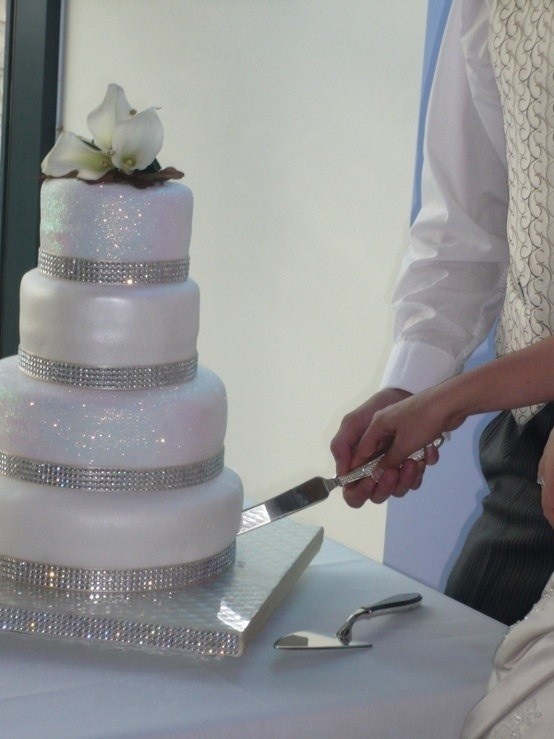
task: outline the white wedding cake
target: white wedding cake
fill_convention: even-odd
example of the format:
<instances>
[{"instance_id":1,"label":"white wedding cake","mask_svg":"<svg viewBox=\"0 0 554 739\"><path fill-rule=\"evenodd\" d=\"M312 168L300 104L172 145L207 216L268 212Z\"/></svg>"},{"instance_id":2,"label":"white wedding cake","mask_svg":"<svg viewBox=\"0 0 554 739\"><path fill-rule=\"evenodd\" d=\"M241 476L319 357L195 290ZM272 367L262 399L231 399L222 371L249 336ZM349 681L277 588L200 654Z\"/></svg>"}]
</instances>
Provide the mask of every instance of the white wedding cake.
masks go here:
<instances>
[{"instance_id":1,"label":"white wedding cake","mask_svg":"<svg viewBox=\"0 0 554 739\"><path fill-rule=\"evenodd\" d=\"M223 455L227 411L225 387L213 372L197 365L197 339L199 324L199 289L187 273L193 201L189 187L163 179L175 176L175 170L158 170L156 156L161 144L161 125L154 108L137 114L129 106L121 89L111 84L103 104L88 117L94 143L63 133L42 166L49 178L42 184L39 265L24 276L21 286L19 355L0 361L0 407L4 421L0 426L0 576L33 585L101 591L127 591L179 587L220 573L232 564L242 508L242 484L236 473L224 466Z\"/></svg>"}]
</instances>

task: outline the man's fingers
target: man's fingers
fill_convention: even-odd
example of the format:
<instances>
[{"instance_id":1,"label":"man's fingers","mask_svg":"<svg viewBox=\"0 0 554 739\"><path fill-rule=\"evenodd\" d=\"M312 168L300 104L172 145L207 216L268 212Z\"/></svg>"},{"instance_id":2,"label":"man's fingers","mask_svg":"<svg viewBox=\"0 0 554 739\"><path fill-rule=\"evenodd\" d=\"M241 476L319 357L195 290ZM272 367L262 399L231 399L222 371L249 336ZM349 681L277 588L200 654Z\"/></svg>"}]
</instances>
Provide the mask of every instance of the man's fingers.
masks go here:
<instances>
[{"instance_id":1,"label":"man's fingers","mask_svg":"<svg viewBox=\"0 0 554 739\"><path fill-rule=\"evenodd\" d=\"M390 468L384 471L371 497L373 503L380 504L386 501L390 496L395 494L395 492L398 488L400 475L398 470Z\"/></svg>"},{"instance_id":2,"label":"man's fingers","mask_svg":"<svg viewBox=\"0 0 554 739\"><path fill-rule=\"evenodd\" d=\"M407 459L399 471L397 487L394 493L395 497L402 497L410 490L416 490L421 484L425 467L425 463Z\"/></svg>"}]
</instances>

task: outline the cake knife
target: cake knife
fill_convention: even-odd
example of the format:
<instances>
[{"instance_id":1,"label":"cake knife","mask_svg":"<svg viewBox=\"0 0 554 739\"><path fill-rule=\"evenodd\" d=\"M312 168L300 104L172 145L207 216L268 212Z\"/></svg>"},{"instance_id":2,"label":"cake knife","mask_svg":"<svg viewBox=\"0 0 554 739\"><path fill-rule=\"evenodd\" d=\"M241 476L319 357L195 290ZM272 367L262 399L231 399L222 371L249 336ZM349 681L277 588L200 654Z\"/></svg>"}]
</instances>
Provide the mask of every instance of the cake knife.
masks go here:
<instances>
[{"instance_id":1,"label":"cake knife","mask_svg":"<svg viewBox=\"0 0 554 739\"><path fill-rule=\"evenodd\" d=\"M336 487L342 487L360 479L371 476L375 468L386 452L379 452L368 460L365 464L344 475L332 478L314 477L289 490L256 505L243 510L239 535L255 529L287 516L325 500ZM425 449L420 449L408 457L418 462L425 457ZM444 437L440 436L431 443L437 449L444 442Z\"/></svg>"}]
</instances>

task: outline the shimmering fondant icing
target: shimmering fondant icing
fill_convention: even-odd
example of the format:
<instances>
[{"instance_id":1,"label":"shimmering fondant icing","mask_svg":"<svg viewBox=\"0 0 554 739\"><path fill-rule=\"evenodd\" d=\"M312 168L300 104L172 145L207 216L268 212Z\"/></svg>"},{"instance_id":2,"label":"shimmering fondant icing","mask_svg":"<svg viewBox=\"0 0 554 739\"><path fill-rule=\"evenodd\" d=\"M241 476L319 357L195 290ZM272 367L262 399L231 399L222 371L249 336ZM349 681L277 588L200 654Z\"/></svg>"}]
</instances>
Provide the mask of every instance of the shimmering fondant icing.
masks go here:
<instances>
[{"instance_id":1,"label":"shimmering fondant icing","mask_svg":"<svg viewBox=\"0 0 554 739\"><path fill-rule=\"evenodd\" d=\"M4 422L0 425L0 450L9 454L67 464L101 467L156 467L182 465L209 458L220 452L224 445L227 407L225 389L220 379L208 369L199 366L196 378L190 382L158 389L129 391L106 391L71 387L34 380L19 370L17 356L0 361L0 413Z\"/></svg>"},{"instance_id":2,"label":"shimmering fondant icing","mask_svg":"<svg viewBox=\"0 0 554 739\"><path fill-rule=\"evenodd\" d=\"M46 252L58 255L91 259L135 262L145 260L153 261L183 259L188 255L191 233L193 200L190 188L179 183L171 182L141 190L125 184L89 184L76 179L51 179L44 182L41 191L40 247Z\"/></svg>"}]
</instances>

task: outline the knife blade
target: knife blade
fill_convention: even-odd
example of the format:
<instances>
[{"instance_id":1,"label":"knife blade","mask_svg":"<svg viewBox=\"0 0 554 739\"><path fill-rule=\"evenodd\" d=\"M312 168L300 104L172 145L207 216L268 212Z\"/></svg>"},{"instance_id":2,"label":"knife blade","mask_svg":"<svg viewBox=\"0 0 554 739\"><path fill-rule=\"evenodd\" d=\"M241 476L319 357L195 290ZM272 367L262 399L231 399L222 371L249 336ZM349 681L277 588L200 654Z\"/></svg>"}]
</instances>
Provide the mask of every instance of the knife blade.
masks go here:
<instances>
[{"instance_id":1,"label":"knife blade","mask_svg":"<svg viewBox=\"0 0 554 739\"><path fill-rule=\"evenodd\" d=\"M261 503L243 510L240 528L237 535L241 535L255 529L314 505L328 498L331 491L338 487L343 487L360 479L371 476L385 452L379 452L368 460L365 464L344 475L332 478L314 477L287 491L277 495ZM425 457L425 449L420 449L408 457L418 462ZM432 442L432 446L437 448L444 442L444 437L440 436Z\"/></svg>"}]
</instances>

